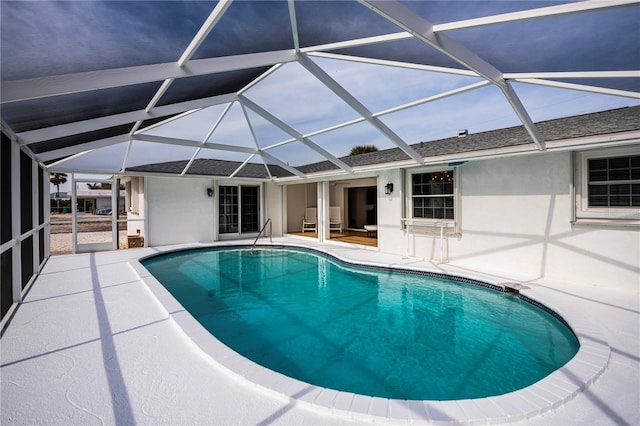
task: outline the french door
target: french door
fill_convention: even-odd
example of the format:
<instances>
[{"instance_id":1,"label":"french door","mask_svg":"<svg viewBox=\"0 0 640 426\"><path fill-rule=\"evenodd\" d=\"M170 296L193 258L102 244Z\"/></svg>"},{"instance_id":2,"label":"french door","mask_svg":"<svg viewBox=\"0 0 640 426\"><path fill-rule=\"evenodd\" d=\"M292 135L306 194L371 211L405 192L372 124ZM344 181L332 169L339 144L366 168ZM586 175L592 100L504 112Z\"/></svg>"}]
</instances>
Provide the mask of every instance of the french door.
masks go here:
<instances>
[{"instance_id":1,"label":"french door","mask_svg":"<svg viewBox=\"0 0 640 426\"><path fill-rule=\"evenodd\" d=\"M222 186L218 186L218 214L219 234L223 235L236 234L255 233L259 231L260 205L260 186L254 186L244 185Z\"/></svg>"}]
</instances>

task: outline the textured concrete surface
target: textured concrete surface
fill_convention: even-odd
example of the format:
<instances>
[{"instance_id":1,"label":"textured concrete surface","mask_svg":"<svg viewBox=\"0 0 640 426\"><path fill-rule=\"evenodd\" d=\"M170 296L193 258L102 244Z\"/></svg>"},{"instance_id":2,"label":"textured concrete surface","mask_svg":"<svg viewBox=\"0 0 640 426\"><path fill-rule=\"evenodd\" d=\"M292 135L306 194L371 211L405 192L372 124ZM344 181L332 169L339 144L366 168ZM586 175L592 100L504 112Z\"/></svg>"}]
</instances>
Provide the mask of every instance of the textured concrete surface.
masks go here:
<instances>
[{"instance_id":1,"label":"textured concrete surface","mask_svg":"<svg viewBox=\"0 0 640 426\"><path fill-rule=\"evenodd\" d=\"M199 351L168 316L129 264L130 258L153 253L158 249L148 248L90 254L54 256L49 260L3 334L0 354L1 392L0 421L3 425L44 424L348 424L354 420L326 410L314 410L268 394L225 370ZM599 287L539 281L526 282L532 295L564 309L573 309L593 319L593 326L604 335L611 349L610 365L595 382L568 402L545 414L525 420L530 424L640 424L640 374L640 307L639 288L621 289L604 283ZM335 243L323 246L345 258L388 264L400 263L435 268L431 263L382 255L377 252ZM514 277L486 277L465 269L463 264L448 264L436 267L447 272L472 275L497 281L511 281ZM292 238L277 240L283 242L301 240Z\"/></svg>"}]
</instances>

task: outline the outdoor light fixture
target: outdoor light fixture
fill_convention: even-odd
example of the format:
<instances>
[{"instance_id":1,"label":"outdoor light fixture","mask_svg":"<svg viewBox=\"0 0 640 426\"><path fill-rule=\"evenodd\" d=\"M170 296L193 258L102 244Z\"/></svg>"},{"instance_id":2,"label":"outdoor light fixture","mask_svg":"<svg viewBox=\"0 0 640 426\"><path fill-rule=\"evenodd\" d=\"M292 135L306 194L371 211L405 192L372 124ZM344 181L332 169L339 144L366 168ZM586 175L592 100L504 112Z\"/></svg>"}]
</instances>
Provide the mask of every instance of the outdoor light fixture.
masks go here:
<instances>
[{"instance_id":1,"label":"outdoor light fixture","mask_svg":"<svg viewBox=\"0 0 640 426\"><path fill-rule=\"evenodd\" d=\"M393 192L393 183L387 183L389 184L385 185L385 194L389 195L390 194Z\"/></svg>"},{"instance_id":2,"label":"outdoor light fixture","mask_svg":"<svg viewBox=\"0 0 640 426\"><path fill-rule=\"evenodd\" d=\"M212 197L213 195L213 189L211 188L207 188L207 193L208 197Z\"/></svg>"}]
</instances>

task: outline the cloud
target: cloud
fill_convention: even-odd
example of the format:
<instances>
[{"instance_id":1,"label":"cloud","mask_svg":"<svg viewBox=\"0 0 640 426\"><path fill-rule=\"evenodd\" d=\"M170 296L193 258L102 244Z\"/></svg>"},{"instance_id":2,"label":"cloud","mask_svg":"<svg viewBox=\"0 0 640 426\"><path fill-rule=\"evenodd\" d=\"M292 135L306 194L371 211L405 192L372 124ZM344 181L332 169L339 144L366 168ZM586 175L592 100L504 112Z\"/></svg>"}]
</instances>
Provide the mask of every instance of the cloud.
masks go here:
<instances>
[{"instance_id":1,"label":"cloud","mask_svg":"<svg viewBox=\"0 0 640 426\"><path fill-rule=\"evenodd\" d=\"M316 62L372 112L379 112L393 107L429 97L481 81L481 78L444 73L419 70L340 60L321 58L312 58Z\"/></svg>"},{"instance_id":2,"label":"cloud","mask_svg":"<svg viewBox=\"0 0 640 426\"><path fill-rule=\"evenodd\" d=\"M356 112L297 63L287 63L261 82L247 91L246 96L301 133L313 132L346 121L357 118Z\"/></svg>"},{"instance_id":3,"label":"cloud","mask_svg":"<svg viewBox=\"0 0 640 426\"><path fill-rule=\"evenodd\" d=\"M3 1L1 18L2 30L2 70L3 80L9 80L153 63L174 61L178 59L210 11L211 5L204 2L187 6L188 2L165 2L161 3L149 1L130 2L112 1L103 2L93 1L65 1L57 2L39 1L7 2Z\"/></svg>"}]
</instances>

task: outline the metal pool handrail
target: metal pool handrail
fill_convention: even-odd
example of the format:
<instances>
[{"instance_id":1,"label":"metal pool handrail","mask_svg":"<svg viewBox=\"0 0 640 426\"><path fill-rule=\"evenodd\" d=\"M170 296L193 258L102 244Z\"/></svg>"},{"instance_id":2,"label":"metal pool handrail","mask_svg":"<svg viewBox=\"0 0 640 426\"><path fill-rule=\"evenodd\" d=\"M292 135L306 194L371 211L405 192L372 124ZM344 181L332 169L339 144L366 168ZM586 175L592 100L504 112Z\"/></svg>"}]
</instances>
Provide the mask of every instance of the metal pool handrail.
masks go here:
<instances>
[{"instance_id":1,"label":"metal pool handrail","mask_svg":"<svg viewBox=\"0 0 640 426\"><path fill-rule=\"evenodd\" d=\"M260 236L261 236L267 225L269 225L269 238L271 243L272 241L272 223L270 218L268 218L258 234L253 243L251 247L251 253L252 253L255 246Z\"/></svg>"}]
</instances>

